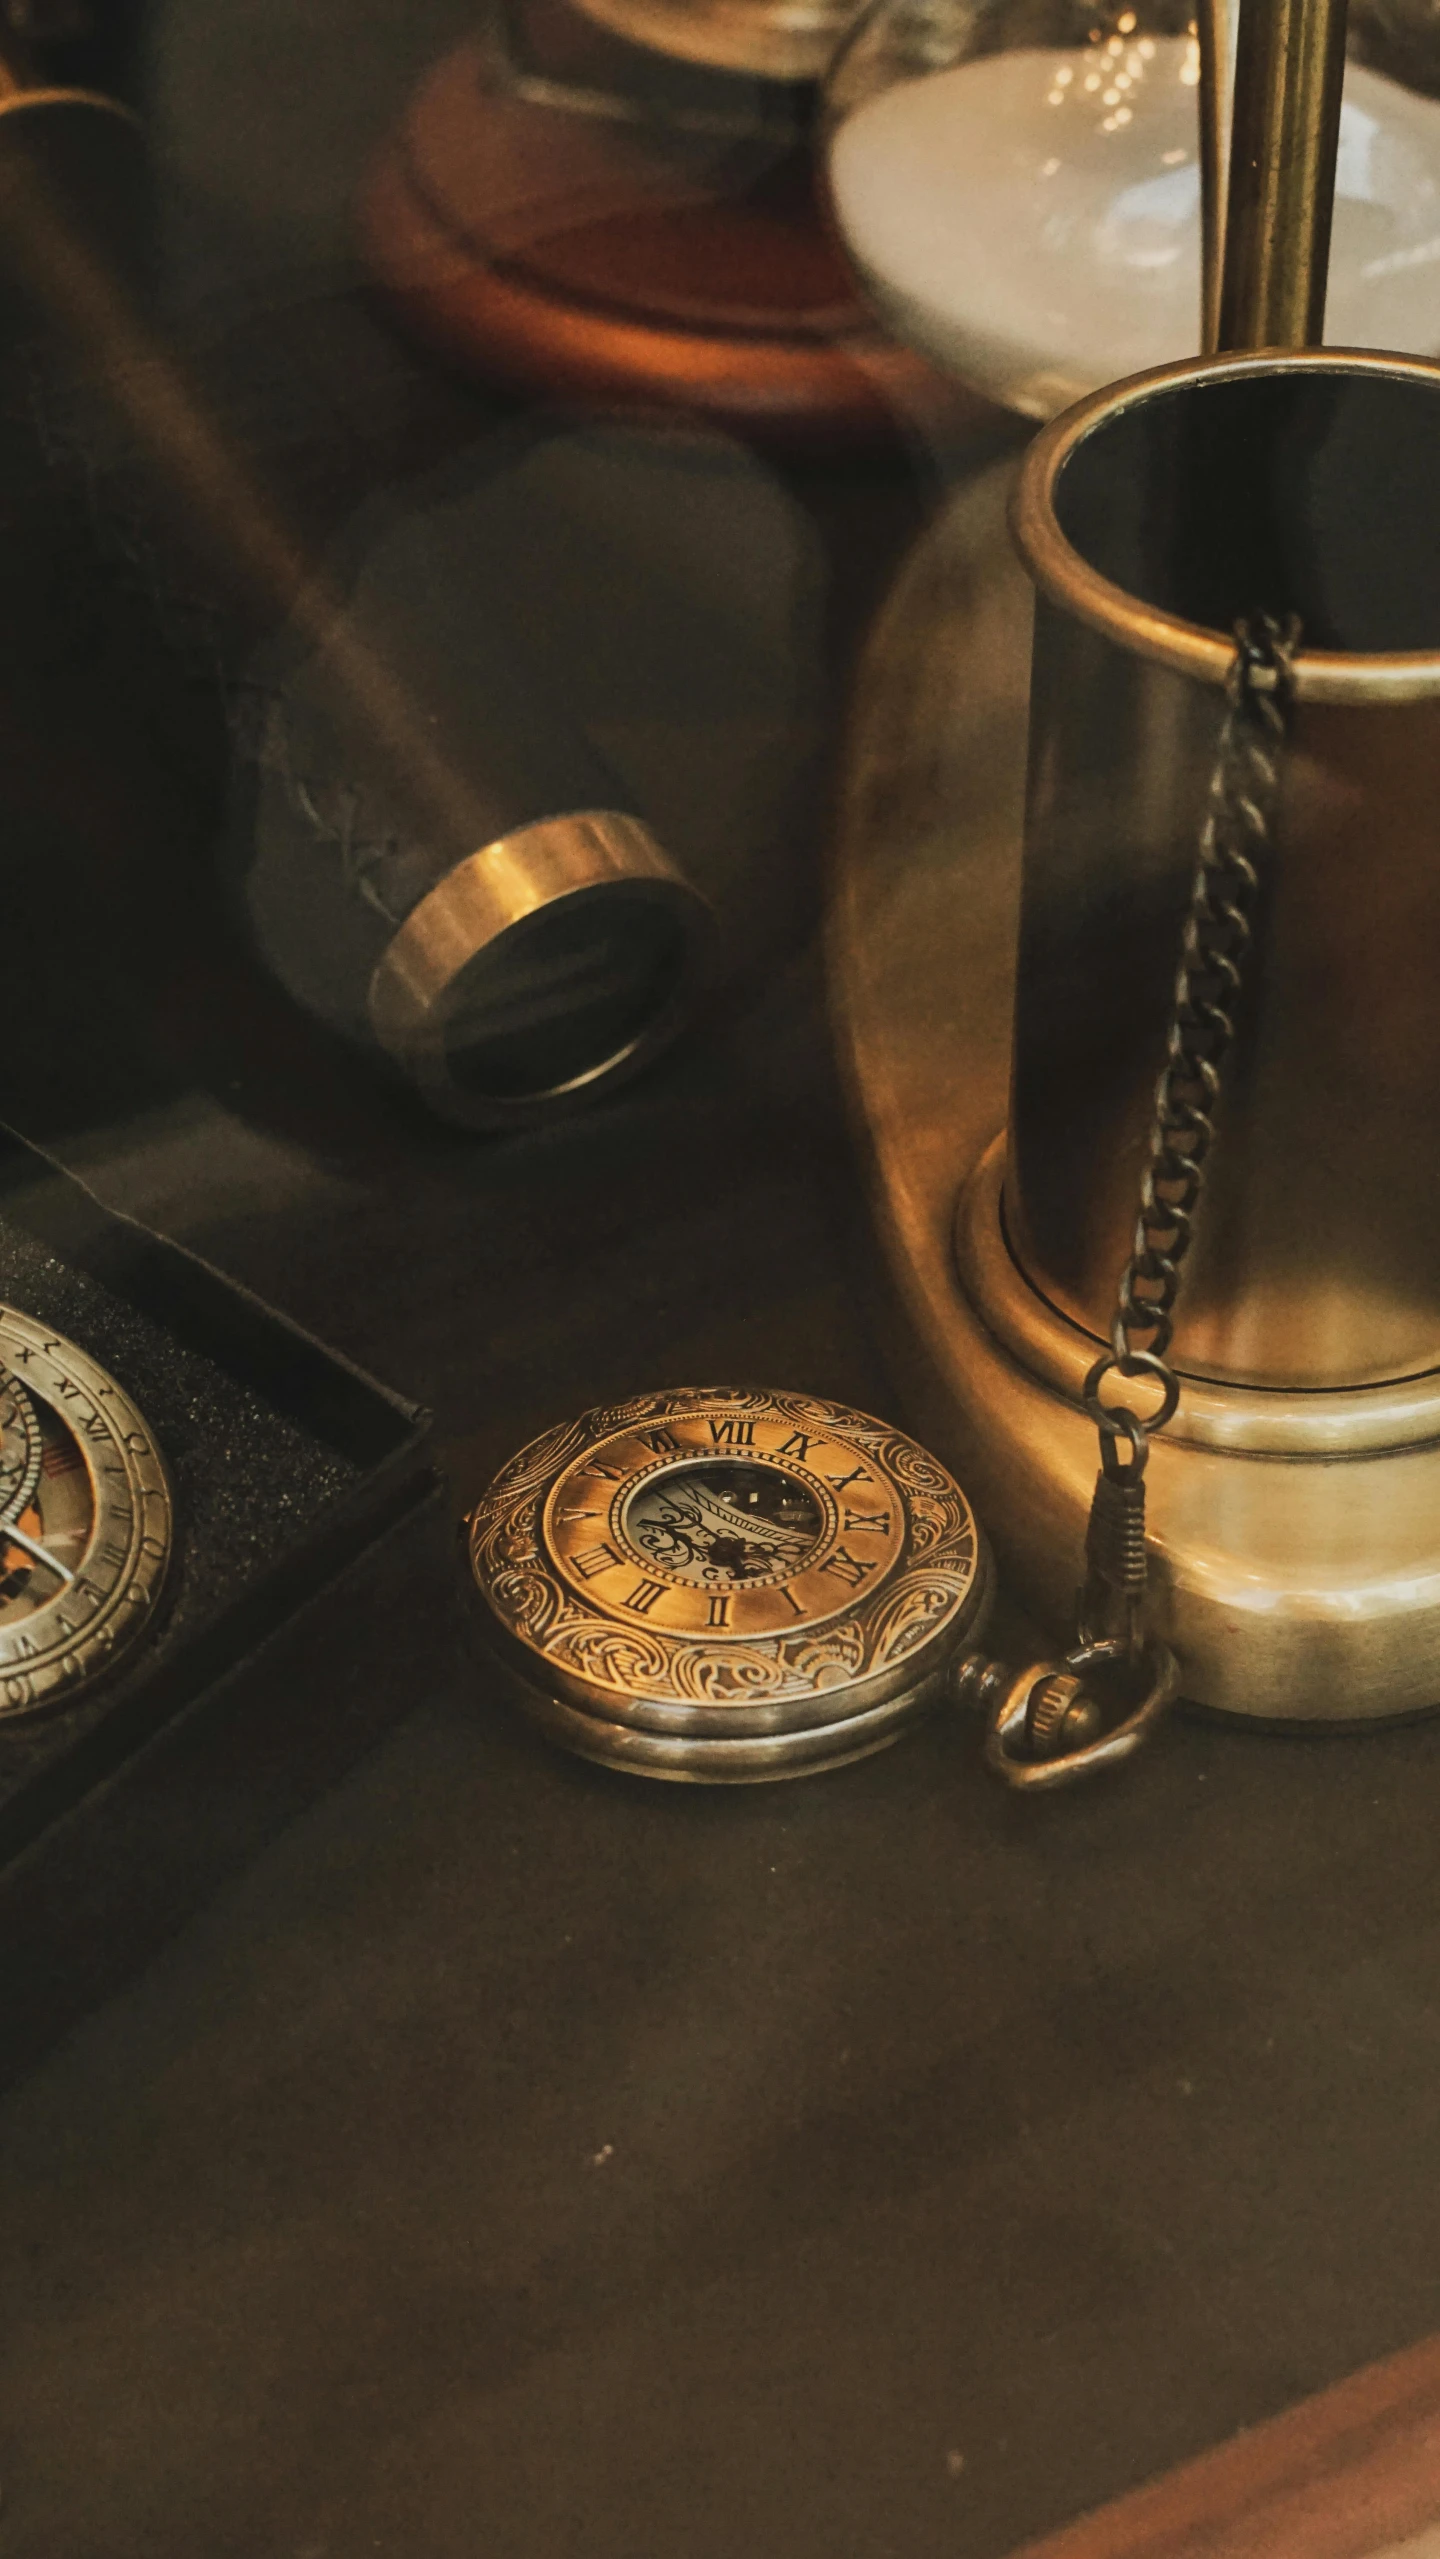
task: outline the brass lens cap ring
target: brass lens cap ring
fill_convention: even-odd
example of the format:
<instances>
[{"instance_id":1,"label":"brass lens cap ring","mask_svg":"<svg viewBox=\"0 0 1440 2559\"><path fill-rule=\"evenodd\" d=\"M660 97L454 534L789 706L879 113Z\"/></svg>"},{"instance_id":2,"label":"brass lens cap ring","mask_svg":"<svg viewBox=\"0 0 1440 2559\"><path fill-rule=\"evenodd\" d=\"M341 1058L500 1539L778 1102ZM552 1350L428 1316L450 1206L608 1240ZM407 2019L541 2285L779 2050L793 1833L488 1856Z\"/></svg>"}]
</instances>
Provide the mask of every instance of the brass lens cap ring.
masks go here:
<instances>
[{"instance_id":1,"label":"brass lens cap ring","mask_svg":"<svg viewBox=\"0 0 1440 2559\"><path fill-rule=\"evenodd\" d=\"M441 1115L469 1128L500 1131L543 1119L630 1076L654 1058L684 1026L708 969L713 913L640 821L619 812L589 811L536 822L479 849L443 877L405 918L376 968L367 996L370 1019L377 1037Z\"/></svg>"},{"instance_id":2,"label":"brass lens cap ring","mask_svg":"<svg viewBox=\"0 0 1440 2559\"><path fill-rule=\"evenodd\" d=\"M882 1748L938 1700L939 1673L980 1628L992 1586L989 1553L965 1495L931 1455L894 1427L837 1404L797 1394L713 1387L666 1391L595 1410L534 1440L504 1467L468 1521L470 1562L506 1654L526 1679L528 1711L550 1736L583 1756L649 1776L694 1782L758 1782L840 1764Z\"/></svg>"}]
</instances>

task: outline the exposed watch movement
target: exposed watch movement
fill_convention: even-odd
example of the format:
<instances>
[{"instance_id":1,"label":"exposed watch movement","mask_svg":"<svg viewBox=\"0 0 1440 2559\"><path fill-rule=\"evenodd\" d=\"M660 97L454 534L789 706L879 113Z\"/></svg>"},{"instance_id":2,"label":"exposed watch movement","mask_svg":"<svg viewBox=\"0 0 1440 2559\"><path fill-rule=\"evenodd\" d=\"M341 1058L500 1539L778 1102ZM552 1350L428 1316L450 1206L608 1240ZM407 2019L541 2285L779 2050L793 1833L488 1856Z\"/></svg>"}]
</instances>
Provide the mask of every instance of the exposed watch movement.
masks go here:
<instances>
[{"instance_id":1,"label":"exposed watch movement","mask_svg":"<svg viewBox=\"0 0 1440 2559\"><path fill-rule=\"evenodd\" d=\"M530 1690L530 1710L554 1738L589 1757L658 1777L751 1782L841 1763L882 1747L932 1702L938 1673L978 1627L991 1585L987 1550L965 1496L933 1457L895 1428L836 1404L793 1394L698 1388L658 1393L590 1413L535 1440L503 1469L469 1520L472 1570Z\"/></svg>"},{"instance_id":2,"label":"exposed watch movement","mask_svg":"<svg viewBox=\"0 0 1440 2559\"><path fill-rule=\"evenodd\" d=\"M161 1593L172 1548L172 1502L164 1466L143 1416L112 1378L74 1344L14 1309L0 1307L0 1720L68 1703L118 1664L150 1620Z\"/></svg>"}]
</instances>

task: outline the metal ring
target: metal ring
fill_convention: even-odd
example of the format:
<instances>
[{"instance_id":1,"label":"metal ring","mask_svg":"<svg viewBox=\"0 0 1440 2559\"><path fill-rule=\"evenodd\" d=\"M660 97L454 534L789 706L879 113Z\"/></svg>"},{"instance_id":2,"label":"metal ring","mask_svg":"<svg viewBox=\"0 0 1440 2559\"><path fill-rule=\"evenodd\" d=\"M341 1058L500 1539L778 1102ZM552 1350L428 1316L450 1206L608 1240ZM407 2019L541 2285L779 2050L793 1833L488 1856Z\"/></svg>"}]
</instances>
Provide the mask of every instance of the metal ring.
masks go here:
<instances>
[{"instance_id":1,"label":"metal ring","mask_svg":"<svg viewBox=\"0 0 1440 2559\"><path fill-rule=\"evenodd\" d=\"M466 856L429 889L396 930L374 971L366 1003L376 1037L441 1115L467 1128L505 1130L550 1117L633 1073L661 1050L684 1024L706 973L715 926L709 903L680 874L646 826L623 812L580 811L526 825ZM587 949L608 966L617 945L635 951L636 984L614 1018L588 1023L583 1004L568 1013L554 993L572 969L583 982ZM505 986L508 968L522 993L529 979L554 974L532 1038L506 1053L515 997Z\"/></svg>"},{"instance_id":2,"label":"metal ring","mask_svg":"<svg viewBox=\"0 0 1440 2559\"><path fill-rule=\"evenodd\" d=\"M1149 1442L1144 1428L1126 1408L1114 1408L1130 1444L1130 1456L1122 1461L1118 1453L1120 1433L1116 1431L1102 1435L1100 1455L1102 1472L1110 1482L1121 1485L1140 1484L1148 1464Z\"/></svg>"},{"instance_id":3,"label":"metal ring","mask_svg":"<svg viewBox=\"0 0 1440 2559\"><path fill-rule=\"evenodd\" d=\"M1128 1758L1142 1746L1179 1689L1178 1663L1167 1645L1152 1644L1143 1655L1149 1685L1139 1704L1117 1727L1075 1751L1047 1761L1028 1761L1013 1755L1008 1745L1025 1726L1031 1694L1038 1681L1052 1674L1056 1666L1051 1661L1032 1665L1011 1682L991 1717L984 1746L985 1764L1011 1788L1035 1792L1067 1785ZM1126 1643L1112 1639L1076 1647L1065 1659L1063 1669L1079 1678L1096 1666L1118 1666L1130 1657Z\"/></svg>"},{"instance_id":4,"label":"metal ring","mask_svg":"<svg viewBox=\"0 0 1440 2559\"><path fill-rule=\"evenodd\" d=\"M1102 1432L1108 1432L1112 1415L1124 1414L1149 1435L1165 1427L1178 1409L1180 1384L1173 1371L1151 1351L1135 1350L1126 1345L1123 1350L1113 1348L1095 1360L1085 1379L1082 1395L1085 1409ZM1105 1407L1098 1398L1100 1385L1112 1369L1129 1381L1143 1376L1152 1378L1162 1386L1162 1399L1158 1412L1141 1422L1124 1407Z\"/></svg>"}]
</instances>

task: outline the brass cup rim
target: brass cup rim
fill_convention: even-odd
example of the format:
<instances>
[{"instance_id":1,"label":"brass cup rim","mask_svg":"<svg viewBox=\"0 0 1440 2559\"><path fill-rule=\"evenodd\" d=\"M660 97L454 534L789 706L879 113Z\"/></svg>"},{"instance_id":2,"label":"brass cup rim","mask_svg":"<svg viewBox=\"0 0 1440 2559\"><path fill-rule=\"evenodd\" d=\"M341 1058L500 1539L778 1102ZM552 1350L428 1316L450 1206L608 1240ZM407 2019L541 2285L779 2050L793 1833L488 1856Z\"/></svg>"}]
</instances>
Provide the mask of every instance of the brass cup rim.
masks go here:
<instances>
[{"instance_id":1,"label":"brass cup rim","mask_svg":"<svg viewBox=\"0 0 1440 2559\"><path fill-rule=\"evenodd\" d=\"M1038 434L1021 466L1010 508L1011 533L1021 558L1037 588L1060 608L1126 649L1194 680L1223 687L1234 659L1234 638L1150 605L1102 575L1072 546L1060 528L1054 505L1060 476L1075 451L1102 423L1161 394L1220 381L1299 372L1354 374L1413 381L1440 394L1440 362L1398 354L1328 348L1263 350L1185 360L1142 373L1085 397ZM1440 693L1440 651L1391 652L1299 651L1294 664L1297 698L1316 703L1401 703Z\"/></svg>"}]
</instances>

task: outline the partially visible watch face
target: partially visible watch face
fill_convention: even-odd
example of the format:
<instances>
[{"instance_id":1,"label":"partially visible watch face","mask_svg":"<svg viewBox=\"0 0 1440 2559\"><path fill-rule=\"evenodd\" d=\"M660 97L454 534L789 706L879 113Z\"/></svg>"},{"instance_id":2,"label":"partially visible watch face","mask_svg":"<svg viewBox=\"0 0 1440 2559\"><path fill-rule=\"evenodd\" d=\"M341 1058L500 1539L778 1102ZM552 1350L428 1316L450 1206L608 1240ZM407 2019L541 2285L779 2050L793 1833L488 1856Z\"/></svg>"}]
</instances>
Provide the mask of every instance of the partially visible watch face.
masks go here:
<instances>
[{"instance_id":1,"label":"partially visible watch face","mask_svg":"<svg viewBox=\"0 0 1440 2559\"><path fill-rule=\"evenodd\" d=\"M115 1667L132 1648L159 1599L172 1550L172 1507L164 1466L142 1415L116 1383L75 1345L12 1309L0 1308L0 1717L69 1703Z\"/></svg>"},{"instance_id":2,"label":"partially visible watch face","mask_svg":"<svg viewBox=\"0 0 1440 2559\"><path fill-rule=\"evenodd\" d=\"M793 1476L739 1461L679 1467L642 1483L625 1506L624 1527L631 1545L682 1584L708 1591L752 1590L788 1581L813 1553L826 1523L820 1501Z\"/></svg>"},{"instance_id":3,"label":"partially visible watch face","mask_svg":"<svg viewBox=\"0 0 1440 2559\"><path fill-rule=\"evenodd\" d=\"M793 1410L761 1403L754 1411L712 1410L701 1397L693 1408L613 1431L561 1474L545 1508L546 1539L559 1570L590 1605L653 1629L739 1638L787 1632L840 1614L887 1578L906 1550L906 1505L882 1460L827 1424L802 1427Z\"/></svg>"}]
</instances>

